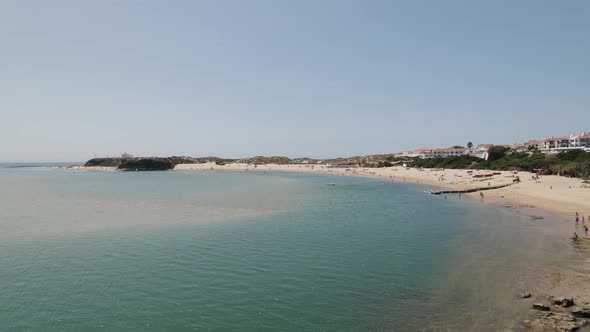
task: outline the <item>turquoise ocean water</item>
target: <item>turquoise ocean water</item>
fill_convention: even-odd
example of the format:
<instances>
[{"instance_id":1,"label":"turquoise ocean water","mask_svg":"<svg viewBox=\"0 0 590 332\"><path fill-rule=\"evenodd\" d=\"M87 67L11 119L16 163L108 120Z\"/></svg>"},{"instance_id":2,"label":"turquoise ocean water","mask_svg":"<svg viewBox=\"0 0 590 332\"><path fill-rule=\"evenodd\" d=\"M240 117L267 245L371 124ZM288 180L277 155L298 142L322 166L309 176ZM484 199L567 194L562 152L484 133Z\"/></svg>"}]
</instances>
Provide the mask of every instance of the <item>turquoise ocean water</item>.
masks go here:
<instances>
[{"instance_id":1,"label":"turquoise ocean water","mask_svg":"<svg viewBox=\"0 0 590 332\"><path fill-rule=\"evenodd\" d=\"M0 330L51 331L133 330L138 331L343 331L496 330L511 327L527 314L527 304L515 300L515 294L531 286L536 268L562 261L569 251L547 245L549 239L564 236L513 210L474 201L425 195L421 186L362 178L285 173L239 172L92 172L54 171L37 168L0 168Z\"/></svg>"}]
</instances>

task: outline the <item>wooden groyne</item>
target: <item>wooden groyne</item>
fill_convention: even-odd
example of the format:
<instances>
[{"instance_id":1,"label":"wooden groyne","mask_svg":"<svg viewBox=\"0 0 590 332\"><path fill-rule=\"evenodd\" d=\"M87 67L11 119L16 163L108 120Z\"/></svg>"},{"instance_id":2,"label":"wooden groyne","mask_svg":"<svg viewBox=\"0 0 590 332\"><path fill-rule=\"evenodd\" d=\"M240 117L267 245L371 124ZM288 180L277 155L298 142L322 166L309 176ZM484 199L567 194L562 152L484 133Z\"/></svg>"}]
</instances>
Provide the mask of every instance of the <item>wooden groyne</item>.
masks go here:
<instances>
[{"instance_id":1,"label":"wooden groyne","mask_svg":"<svg viewBox=\"0 0 590 332\"><path fill-rule=\"evenodd\" d=\"M497 189L503 188L512 185L512 183L508 184L506 184L494 186L482 187L478 187L469 189L457 190L443 190L435 191L429 190L425 191L426 193L431 194L437 195L446 194L454 194L471 193L481 191Z\"/></svg>"}]
</instances>

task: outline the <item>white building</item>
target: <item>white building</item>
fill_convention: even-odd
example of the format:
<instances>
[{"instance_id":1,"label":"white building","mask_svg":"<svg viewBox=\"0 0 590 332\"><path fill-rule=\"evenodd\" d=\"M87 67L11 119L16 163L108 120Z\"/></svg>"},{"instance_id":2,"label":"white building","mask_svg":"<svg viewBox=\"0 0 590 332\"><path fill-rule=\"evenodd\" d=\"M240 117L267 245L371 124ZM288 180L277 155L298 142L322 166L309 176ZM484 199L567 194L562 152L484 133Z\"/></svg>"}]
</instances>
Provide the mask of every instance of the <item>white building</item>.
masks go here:
<instances>
[{"instance_id":1,"label":"white building","mask_svg":"<svg viewBox=\"0 0 590 332\"><path fill-rule=\"evenodd\" d=\"M397 152L396 157L398 157L415 158L420 156L419 152L415 151L402 151L398 153Z\"/></svg>"},{"instance_id":2,"label":"white building","mask_svg":"<svg viewBox=\"0 0 590 332\"><path fill-rule=\"evenodd\" d=\"M426 153L426 158L435 158L439 157L443 158L447 157L456 156L466 155L468 150L469 149L461 148L440 148L438 149L434 149Z\"/></svg>"},{"instance_id":3,"label":"white building","mask_svg":"<svg viewBox=\"0 0 590 332\"><path fill-rule=\"evenodd\" d=\"M527 145L528 149L532 150L536 150L541 151L545 149L545 143L544 141L536 140L530 140L524 145Z\"/></svg>"},{"instance_id":4,"label":"white building","mask_svg":"<svg viewBox=\"0 0 590 332\"><path fill-rule=\"evenodd\" d=\"M571 134L567 136L558 137L554 137L548 138L543 141L543 152L550 153L557 153L565 151L572 150L581 149L586 151L590 151L590 133L585 132L581 134Z\"/></svg>"},{"instance_id":5,"label":"white building","mask_svg":"<svg viewBox=\"0 0 590 332\"><path fill-rule=\"evenodd\" d=\"M468 154L472 156L486 160L487 160L489 155L488 150L494 145L492 144L479 144L478 146L470 150L469 150Z\"/></svg>"},{"instance_id":6,"label":"white building","mask_svg":"<svg viewBox=\"0 0 590 332\"><path fill-rule=\"evenodd\" d=\"M488 149L493 145L489 144L484 144L474 148L470 149L466 148L422 148L414 150L408 151L402 151L395 155L398 157L419 158L423 159L436 158L443 158L447 157L456 156L468 155L476 157L487 160L488 156Z\"/></svg>"}]
</instances>

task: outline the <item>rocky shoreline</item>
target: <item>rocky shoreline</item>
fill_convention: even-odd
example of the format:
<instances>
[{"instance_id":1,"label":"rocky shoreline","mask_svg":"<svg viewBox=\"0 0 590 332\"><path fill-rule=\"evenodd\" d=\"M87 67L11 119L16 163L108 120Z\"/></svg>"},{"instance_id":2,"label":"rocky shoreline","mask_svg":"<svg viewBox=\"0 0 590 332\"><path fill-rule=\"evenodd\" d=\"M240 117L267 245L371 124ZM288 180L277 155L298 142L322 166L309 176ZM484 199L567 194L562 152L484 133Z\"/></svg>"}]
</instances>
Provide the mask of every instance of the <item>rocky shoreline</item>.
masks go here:
<instances>
[{"instance_id":1,"label":"rocky shoreline","mask_svg":"<svg viewBox=\"0 0 590 332\"><path fill-rule=\"evenodd\" d=\"M532 331L577 331L583 327L587 327L589 323L587 319L590 318L590 304L586 302L582 306L577 307L573 297L547 297L546 301L532 303L531 308L537 311L533 317L522 322L523 327L527 330ZM519 295L523 299L531 299L533 294L526 292Z\"/></svg>"},{"instance_id":2,"label":"rocky shoreline","mask_svg":"<svg viewBox=\"0 0 590 332\"><path fill-rule=\"evenodd\" d=\"M590 331L590 298L588 297L589 289L586 285L590 282L590 278L587 273L583 273L576 275L566 269L556 272L557 279L551 281L558 286L550 290L541 288L540 295L535 296L530 292L524 292L518 295L520 301L530 301L530 317L522 321L519 327L527 331ZM590 242L586 239L578 238L571 241L573 249L576 253L580 254L580 258L589 256L589 252L584 249L583 243ZM567 293L567 296L558 296L546 295L545 290L554 294Z\"/></svg>"}]
</instances>

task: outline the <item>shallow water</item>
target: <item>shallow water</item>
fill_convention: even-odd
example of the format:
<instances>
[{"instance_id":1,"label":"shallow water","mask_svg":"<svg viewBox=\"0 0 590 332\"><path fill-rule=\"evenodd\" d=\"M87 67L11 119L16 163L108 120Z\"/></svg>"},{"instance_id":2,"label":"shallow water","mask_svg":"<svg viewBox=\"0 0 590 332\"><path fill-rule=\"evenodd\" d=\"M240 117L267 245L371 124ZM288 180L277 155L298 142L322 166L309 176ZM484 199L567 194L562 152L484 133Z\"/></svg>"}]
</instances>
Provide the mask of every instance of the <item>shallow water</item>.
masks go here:
<instances>
[{"instance_id":1,"label":"shallow water","mask_svg":"<svg viewBox=\"0 0 590 332\"><path fill-rule=\"evenodd\" d=\"M50 171L41 169L0 169L0 330L126 330L301 331L497 330L511 328L526 315L530 303L516 300L517 292L534 287L537 267L557 267L576 256L567 243L559 220L551 216L542 222L531 220L522 212L462 199L424 195L424 187L403 183L381 183L372 179L285 173L225 172L151 172L147 173Z\"/></svg>"}]
</instances>

